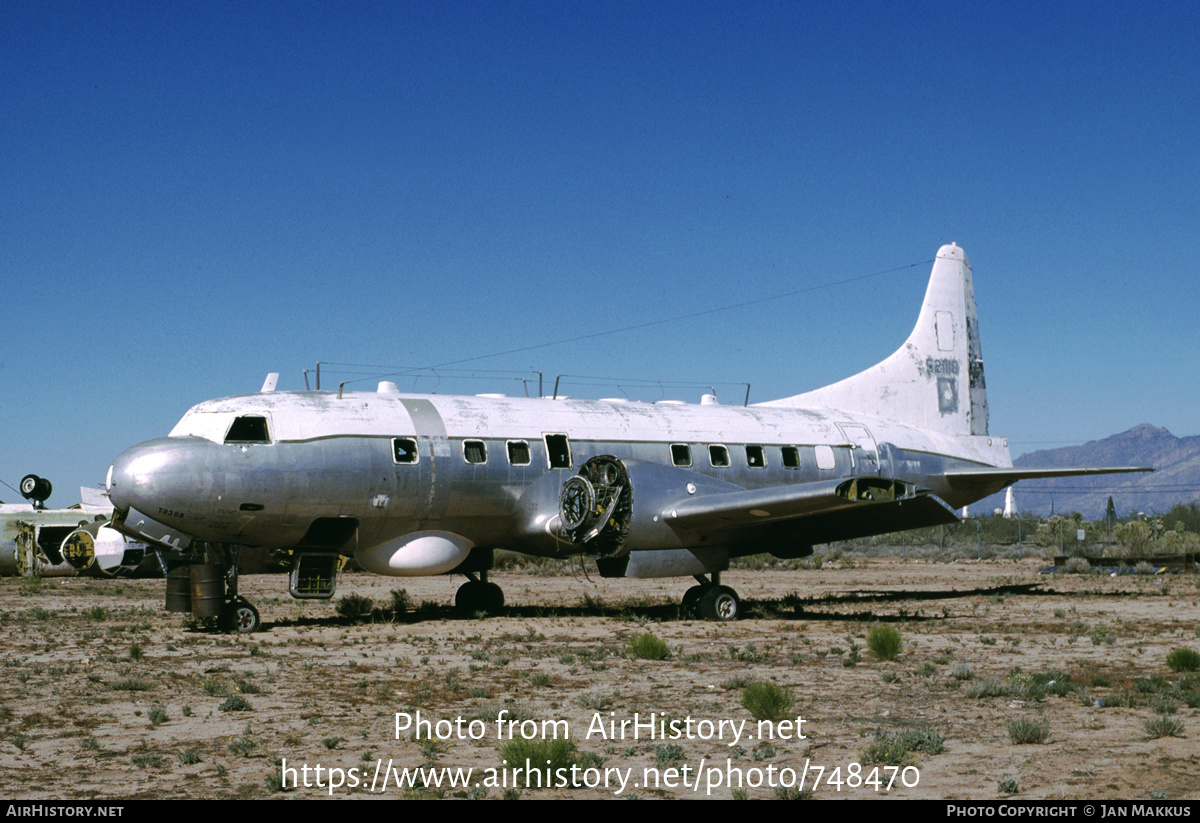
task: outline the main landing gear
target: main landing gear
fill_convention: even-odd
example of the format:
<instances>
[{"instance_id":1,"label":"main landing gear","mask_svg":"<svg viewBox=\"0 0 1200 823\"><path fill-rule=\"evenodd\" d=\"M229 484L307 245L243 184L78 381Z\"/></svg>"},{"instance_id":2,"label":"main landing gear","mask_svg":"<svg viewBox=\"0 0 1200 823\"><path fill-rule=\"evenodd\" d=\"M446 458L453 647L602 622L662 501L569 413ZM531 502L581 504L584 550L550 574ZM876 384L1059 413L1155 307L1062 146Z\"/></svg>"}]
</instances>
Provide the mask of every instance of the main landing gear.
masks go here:
<instances>
[{"instance_id":1,"label":"main landing gear","mask_svg":"<svg viewBox=\"0 0 1200 823\"><path fill-rule=\"evenodd\" d=\"M498 585L487 580L487 570L481 570L477 578L474 572L465 573L468 579L457 591L455 597L455 610L464 616L473 616L480 612L497 615L504 606L503 590Z\"/></svg>"},{"instance_id":2,"label":"main landing gear","mask_svg":"<svg viewBox=\"0 0 1200 823\"><path fill-rule=\"evenodd\" d=\"M734 589L720 584L719 573L713 573L711 581L699 575L694 576L699 584L688 589L681 600L684 613L697 615L707 620L720 621L731 621L737 619L741 612L740 599Z\"/></svg>"}]
</instances>

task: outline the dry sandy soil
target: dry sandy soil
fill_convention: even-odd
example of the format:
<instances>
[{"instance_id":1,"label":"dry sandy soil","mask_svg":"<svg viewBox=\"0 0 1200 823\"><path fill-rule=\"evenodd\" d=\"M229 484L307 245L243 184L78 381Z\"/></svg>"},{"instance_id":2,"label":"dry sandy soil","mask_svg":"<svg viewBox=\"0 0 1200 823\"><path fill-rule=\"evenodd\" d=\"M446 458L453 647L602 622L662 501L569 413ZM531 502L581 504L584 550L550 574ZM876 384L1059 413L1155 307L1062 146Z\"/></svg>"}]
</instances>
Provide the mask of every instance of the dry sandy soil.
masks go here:
<instances>
[{"instance_id":1,"label":"dry sandy soil","mask_svg":"<svg viewBox=\"0 0 1200 823\"><path fill-rule=\"evenodd\" d=\"M503 616L458 620L449 608L457 582L445 578L398 580L354 574L343 577L337 595L363 594L382 608L371 622L353 623L337 615L332 604L291 601L282 576L242 577L242 590L262 611L265 631L248 637L208 633L161 609L163 581L1 580L0 597L5 654L0 690L0 796L25 799L479 797L773 798L812 793L816 798L1026 798L1123 799L1200 797L1200 676L1171 671L1165 660L1174 647L1199 649L1200 581L1194 573L1158 577L1044 576L1037 560L931 563L860 559L811 571L728 571L722 580L744 596L745 619L721 624L680 617L677 605L686 581L611 581L581 574L496 573L510 605ZM515 788L504 737L552 729L544 721L561 721L579 752L577 776L600 786ZM759 680L790 688L800 725L761 727L741 703L745 685ZM396 788L396 772L419 766L474 770L467 788ZM900 629L904 649L895 661L876 660L867 649L867 633L880 622ZM668 660L637 659L630 653L630 640L648 631L667 642ZM678 720L679 739L655 738L620 721ZM1009 727L1015 721L1049 726L1044 742L1016 744ZM877 743L877 736L909 731L918 747L907 754ZM392 590L404 587L416 608L403 616L391 615ZM1166 713L1176 735L1152 736L1146 725ZM433 724L417 736L410 724L418 713ZM522 723L497 728L499 712Z\"/></svg>"}]
</instances>

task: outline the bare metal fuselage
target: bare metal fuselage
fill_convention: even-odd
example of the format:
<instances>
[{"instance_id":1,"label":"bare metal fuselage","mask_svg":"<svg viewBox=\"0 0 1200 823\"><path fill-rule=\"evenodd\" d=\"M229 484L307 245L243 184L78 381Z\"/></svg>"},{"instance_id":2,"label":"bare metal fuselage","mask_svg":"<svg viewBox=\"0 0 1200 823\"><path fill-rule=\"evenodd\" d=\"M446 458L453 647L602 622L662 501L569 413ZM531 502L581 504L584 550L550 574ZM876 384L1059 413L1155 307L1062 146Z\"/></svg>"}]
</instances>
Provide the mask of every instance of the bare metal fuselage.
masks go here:
<instances>
[{"instance_id":1,"label":"bare metal fuselage","mask_svg":"<svg viewBox=\"0 0 1200 823\"><path fill-rule=\"evenodd\" d=\"M745 536L725 534L718 524L700 533L672 530L667 505L689 499L688 483L735 489L785 489L864 475L898 478L929 489L957 508L1003 487L1003 481L967 490L951 488L943 479L946 468L995 464L1008 455L1004 441L983 436L961 443L887 421L801 409L512 398L407 395L384 393L265 393L206 402L192 409L168 438L149 442L122 456L112 494L118 509L153 500L144 514L195 540L280 548L297 547L318 518L356 518L358 547L366 548L408 533L436 530L460 534L474 545L545 555L575 554L581 547L555 539L543 526L557 512L557 488L591 458L602 455L673 468L651 493L664 509L635 512L664 527L636 538L631 551L747 542ZM263 442L217 442L202 435L226 432L234 419L248 416L265 418L268 435ZM555 506L530 507L529 494L548 481L553 476ZM397 462L396 439L415 441L416 459ZM565 443L568 453L560 468L550 464Z\"/></svg>"}]
</instances>

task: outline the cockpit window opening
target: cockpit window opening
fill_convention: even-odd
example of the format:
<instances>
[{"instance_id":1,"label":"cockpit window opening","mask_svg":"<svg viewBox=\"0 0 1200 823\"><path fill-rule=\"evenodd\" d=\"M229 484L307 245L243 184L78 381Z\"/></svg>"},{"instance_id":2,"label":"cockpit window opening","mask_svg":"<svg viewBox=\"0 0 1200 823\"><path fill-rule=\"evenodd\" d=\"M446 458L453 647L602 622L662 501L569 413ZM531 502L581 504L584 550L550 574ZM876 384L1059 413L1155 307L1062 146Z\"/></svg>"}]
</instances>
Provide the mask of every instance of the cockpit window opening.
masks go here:
<instances>
[{"instance_id":1,"label":"cockpit window opening","mask_svg":"<svg viewBox=\"0 0 1200 823\"><path fill-rule=\"evenodd\" d=\"M399 438L392 438L393 458L394 462L398 464L414 464L418 462L419 454L416 441L412 438Z\"/></svg>"},{"instance_id":2,"label":"cockpit window opening","mask_svg":"<svg viewBox=\"0 0 1200 823\"><path fill-rule=\"evenodd\" d=\"M230 426L225 438L224 443L270 443L267 421L264 416L256 415L246 415L235 418Z\"/></svg>"},{"instance_id":3,"label":"cockpit window opening","mask_svg":"<svg viewBox=\"0 0 1200 823\"><path fill-rule=\"evenodd\" d=\"M463 453L465 461L470 464L485 464L487 461L487 455L486 444L480 440L463 440Z\"/></svg>"},{"instance_id":4,"label":"cockpit window opening","mask_svg":"<svg viewBox=\"0 0 1200 823\"><path fill-rule=\"evenodd\" d=\"M531 456L528 441L508 441L507 447L508 459L511 466L525 466L531 464Z\"/></svg>"}]
</instances>

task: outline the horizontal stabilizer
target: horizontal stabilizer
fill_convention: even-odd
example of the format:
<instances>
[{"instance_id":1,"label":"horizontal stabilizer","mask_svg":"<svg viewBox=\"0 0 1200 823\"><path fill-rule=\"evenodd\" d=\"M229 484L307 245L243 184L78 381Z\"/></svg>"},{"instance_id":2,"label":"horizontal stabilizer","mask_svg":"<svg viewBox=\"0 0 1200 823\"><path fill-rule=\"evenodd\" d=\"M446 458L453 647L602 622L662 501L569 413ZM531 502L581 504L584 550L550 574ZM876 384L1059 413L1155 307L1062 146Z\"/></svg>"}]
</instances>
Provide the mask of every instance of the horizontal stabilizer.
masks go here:
<instances>
[{"instance_id":1,"label":"horizontal stabilizer","mask_svg":"<svg viewBox=\"0 0 1200 823\"><path fill-rule=\"evenodd\" d=\"M1002 488L1023 479L1032 479L1083 476L1109 474L1154 472L1154 467L1088 467L1066 468L1042 468L990 467L988 468L954 469L945 471L945 476L950 485L957 488L986 484L991 485L1000 482Z\"/></svg>"}]
</instances>

